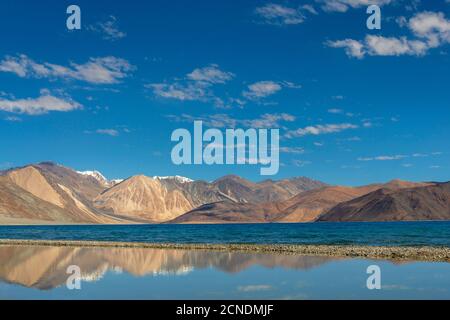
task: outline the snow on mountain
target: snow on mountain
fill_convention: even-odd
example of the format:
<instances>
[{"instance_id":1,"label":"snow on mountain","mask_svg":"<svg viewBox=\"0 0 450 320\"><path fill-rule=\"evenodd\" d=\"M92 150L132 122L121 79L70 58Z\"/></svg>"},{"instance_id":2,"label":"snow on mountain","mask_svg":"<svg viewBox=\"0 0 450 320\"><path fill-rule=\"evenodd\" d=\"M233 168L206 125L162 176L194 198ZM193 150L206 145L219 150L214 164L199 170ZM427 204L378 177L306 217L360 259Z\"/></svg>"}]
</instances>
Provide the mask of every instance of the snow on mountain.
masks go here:
<instances>
[{"instance_id":1,"label":"snow on mountain","mask_svg":"<svg viewBox=\"0 0 450 320\"><path fill-rule=\"evenodd\" d=\"M94 170L92 171L77 171L77 173L78 173L85 176L91 176L103 185L107 187L111 187L123 181L123 179L119 179L109 180L102 174L98 171Z\"/></svg>"},{"instance_id":2,"label":"snow on mountain","mask_svg":"<svg viewBox=\"0 0 450 320\"><path fill-rule=\"evenodd\" d=\"M180 176L176 175L178 176L154 176L153 179L160 180L175 180L181 183L187 183L195 181L186 177Z\"/></svg>"}]
</instances>

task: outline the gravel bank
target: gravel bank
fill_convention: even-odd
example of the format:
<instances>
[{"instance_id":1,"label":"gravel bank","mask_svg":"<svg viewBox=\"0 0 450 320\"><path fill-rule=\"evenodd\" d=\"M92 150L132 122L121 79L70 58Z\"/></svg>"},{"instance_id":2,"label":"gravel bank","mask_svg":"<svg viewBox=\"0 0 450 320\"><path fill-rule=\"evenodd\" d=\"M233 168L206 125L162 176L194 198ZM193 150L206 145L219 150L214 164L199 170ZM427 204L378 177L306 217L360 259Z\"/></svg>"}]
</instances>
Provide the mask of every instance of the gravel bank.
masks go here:
<instances>
[{"instance_id":1,"label":"gravel bank","mask_svg":"<svg viewBox=\"0 0 450 320\"><path fill-rule=\"evenodd\" d=\"M287 245L231 244L188 244L166 243L145 243L121 242L70 241L24 240L0 240L0 246L56 246L79 247L86 247L93 248L97 247L108 248L141 248L164 249L195 250L229 251L270 253L341 257L378 259L420 261L450 262L450 247L392 247L341 245Z\"/></svg>"}]
</instances>

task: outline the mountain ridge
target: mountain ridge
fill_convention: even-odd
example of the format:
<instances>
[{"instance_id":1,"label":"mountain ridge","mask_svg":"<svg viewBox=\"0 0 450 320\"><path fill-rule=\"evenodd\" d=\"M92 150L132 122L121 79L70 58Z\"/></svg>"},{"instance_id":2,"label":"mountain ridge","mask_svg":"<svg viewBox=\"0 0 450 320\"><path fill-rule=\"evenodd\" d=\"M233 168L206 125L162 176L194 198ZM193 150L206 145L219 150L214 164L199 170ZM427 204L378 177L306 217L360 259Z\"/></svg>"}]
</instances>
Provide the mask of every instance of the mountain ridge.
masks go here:
<instances>
[{"instance_id":1,"label":"mountain ridge","mask_svg":"<svg viewBox=\"0 0 450 320\"><path fill-rule=\"evenodd\" d=\"M93 223L97 224L146 223L289 223L324 221L395 221L405 219L421 220L426 219L450 219L450 213L447 207L450 196L444 183L420 183L398 180L356 187L334 186L304 177L276 180L269 179L258 182L250 181L235 175L227 175L210 182L178 176L154 176L136 175L113 184L98 171L80 172L49 161L0 171L0 224L25 223L35 222L40 224L61 223Z\"/></svg>"}]
</instances>

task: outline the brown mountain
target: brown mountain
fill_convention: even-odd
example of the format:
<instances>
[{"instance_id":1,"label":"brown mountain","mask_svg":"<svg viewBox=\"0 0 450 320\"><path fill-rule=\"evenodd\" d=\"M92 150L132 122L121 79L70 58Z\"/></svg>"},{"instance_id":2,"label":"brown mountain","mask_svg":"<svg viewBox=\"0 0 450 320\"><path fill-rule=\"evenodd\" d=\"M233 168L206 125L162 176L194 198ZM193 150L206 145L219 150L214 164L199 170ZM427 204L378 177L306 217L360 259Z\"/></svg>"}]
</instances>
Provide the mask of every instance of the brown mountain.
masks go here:
<instances>
[{"instance_id":1,"label":"brown mountain","mask_svg":"<svg viewBox=\"0 0 450 320\"><path fill-rule=\"evenodd\" d=\"M237 176L229 175L216 180L211 183L203 181L186 181L178 179L154 179L143 176L133 177L105 191L94 199L97 208L125 216L132 217L154 222L178 221L188 222L190 214L179 220L175 219L188 212L195 212L192 223L203 223L221 222L222 209L227 211L223 217L226 221L234 221L261 222L260 210L253 214L251 208L256 208L256 203L261 203L271 199L278 200L285 200L302 191L321 186L326 184L305 178L297 178L289 180L273 181L269 180L259 183L249 181ZM196 215L208 209L211 217L213 211L218 216L214 219L206 219ZM238 208L244 211L238 213Z\"/></svg>"},{"instance_id":2,"label":"brown mountain","mask_svg":"<svg viewBox=\"0 0 450 320\"><path fill-rule=\"evenodd\" d=\"M447 219L446 205L449 198L444 184L420 184L397 180L386 183L357 187L328 186L320 182L302 177L277 181L269 180L255 183L233 175L223 177L212 182L194 181L181 177L156 177L134 176L109 188L92 175L80 173L68 168L50 162L46 162L0 172L0 224L57 223L159 223L163 222L180 223L233 223L256 222L295 222L328 221L369 221Z\"/></svg>"},{"instance_id":3,"label":"brown mountain","mask_svg":"<svg viewBox=\"0 0 450 320\"><path fill-rule=\"evenodd\" d=\"M247 203L239 203L227 201L223 201L219 202L213 203L203 205L178 217L169 223L182 224L201 224L224 223L259 223L270 222L278 218L280 210L275 203L265 203L261 204Z\"/></svg>"},{"instance_id":4,"label":"brown mountain","mask_svg":"<svg viewBox=\"0 0 450 320\"><path fill-rule=\"evenodd\" d=\"M261 222L313 222L321 215L338 204L346 201L351 200L381 188L388 190L398 190L404 188L423 186L425 184L394 180L385 184L374 184L366 186L356 187L330 186L301 192L295 196L283 201L252 203L244 203L227 201L223 201L201 206L171 221L171 223L238 223Z\"/></svg>"},{"instance_id":5,"label":"brown mountain","mask_svg":"<svg viewBox=\"0 0 450 320\"><path fill-rule=\"evenodd\" d=\"M367 193L377 187L366 187L356 188L333 186L302 192L295 196L287 200L283 201L256 203L236 203L228 201L224 201L201 206L175 219L170 223L224 223L267 222L312 222L320 215L337 204L344 201L352 199Z\"/></svg>"},{"instance_id":6,"label":"brown mountain","mask_svg":"<svg viewBox=\"0 0 450 320\"><path fill-rule=\"evenodd\" d=\"M392 190L398 190L404 188L409 188L427 185L426 184L397 180L393 180L385 184L373 184L365 186L355 187L333 186L317 189L301 193L282 203L285 207L280 214L281 216L278 220L278 222L308 222L315 221L319 216L338 204L364 195L381 188Z\"/></svg>"},{"instance_id":7,"label":"brown mountain","mask_svg":"<svg viewBox=\"0 0 450 320\"><path fill-rule=\"evenodd\" d=\"M14 222L24 220L36 220L41 222L76 223L121 223L123 219L106 214L95 209L91 202L93 195L102 189L95 182L88 179L67 168L50 163L36 164L3 172L0 181L1 196L0 211L3 220Z\"/></svg>"},{"instance_id":8,"label":"brown mountain","mask_svg":"<svg viewBox=\"0 0 450 320\"><path fill-rule=\"evenodd\" d=\"M309 190L326 186L324 183L303 177L281 180L279 181L267 180L257 183L251 182L234 175L230 175L220 178L212 183L212 187L218 190L230 198L235 200L235 202L250 203L270 202L286 200L299 193Z\"/></svg>"},{"instance_id":9,"label":"brown mountain","mask_svg":"<svg viewBox=\"0 0 450 320\"><path fill-rule=\"evenodd\" d=\"M113 211L115 214L127 217L142 219L143 221L162 222L173 219L187 211L193 209L192 205L186 197L178 190L169 190L158 180L141 175L132 177L105 191L94 199L96 208Z\"/></svg>"},{"instance_id":10,"label":"brown mountain","mask_svg":"<svg viewBox=\"0 0 450 320\"><path fill-rule=\"evenodd\" d=\"M399 189L383 188L349 201L337 205L319 218L319 221L397 221L420 220L450 220L450 183L443 183L441 184L434 184L410 188Z\"/></svg>"},{"instance_id":11,"label":"brown mountain","mask_svg":"<svg viewBox=\"0 0 450 320\"><path fill-rule=\"evenodd\" d=\"M320 215L337 204L344 201L350 200L367 193L373 188L368 187L355 188L339 186L333 186L305 192L297 195L282 203L285 206L281 212L281 216L278 220L278 222L310 222L315 220Z\"/></svg>"}]
</instances>

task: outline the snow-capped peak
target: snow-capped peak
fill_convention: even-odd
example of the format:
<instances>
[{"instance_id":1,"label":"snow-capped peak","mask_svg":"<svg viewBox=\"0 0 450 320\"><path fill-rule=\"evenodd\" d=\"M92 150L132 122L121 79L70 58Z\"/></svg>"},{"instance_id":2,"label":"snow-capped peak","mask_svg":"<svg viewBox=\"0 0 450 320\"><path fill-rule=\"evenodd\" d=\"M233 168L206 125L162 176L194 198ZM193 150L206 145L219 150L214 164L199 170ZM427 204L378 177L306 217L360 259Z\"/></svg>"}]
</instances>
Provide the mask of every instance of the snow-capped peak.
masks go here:
<instances>
[{"instance_id":1,"label":"snow-capped peak","mask_svg":"<svg viewBox=\"0 0 450 320\"><path fill-rule=\"evenodd\" d=\"M85 176L90 176L94 178L98 181L103 183L107 183L108 181L99 171L95 171L95 170L93 171L77 171L77 173L78 173Z\"/></svg>"},{"instance_id":2,"label":"snow-capped peak","mask_svg":"<svg viewBox=\"0 0 450 320\"><path fill-rule=\"evenodd\" d=\"M81 175L93 177L95 179L104 186L106 187L110 187L115 185L123 181L123 179L119 179L109 180L102 174L98 171L94 170L92 171L77 171L77 173L81 174Z\"/></svg>"},{"instance_id":3,"label":"snow-capped peak","mask_svg":"<svg viewBox=\"0 0 450 320\"><path fill-rule=\"evenodd\" d=\"M153 179L160 180L175 180L181 183L187 183L195 181L186 177L175 175L177 176L154 176Z\"/></svg>"}]
</instances>

